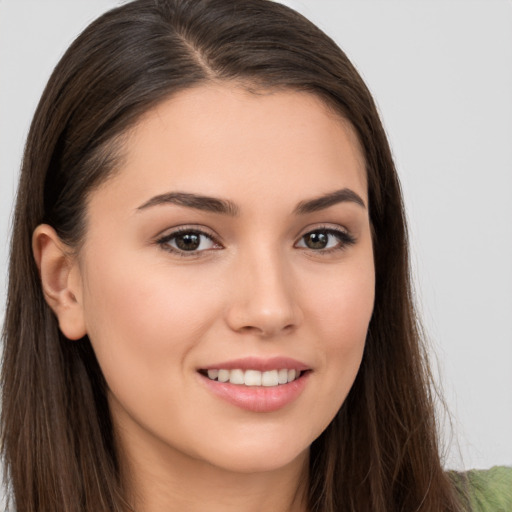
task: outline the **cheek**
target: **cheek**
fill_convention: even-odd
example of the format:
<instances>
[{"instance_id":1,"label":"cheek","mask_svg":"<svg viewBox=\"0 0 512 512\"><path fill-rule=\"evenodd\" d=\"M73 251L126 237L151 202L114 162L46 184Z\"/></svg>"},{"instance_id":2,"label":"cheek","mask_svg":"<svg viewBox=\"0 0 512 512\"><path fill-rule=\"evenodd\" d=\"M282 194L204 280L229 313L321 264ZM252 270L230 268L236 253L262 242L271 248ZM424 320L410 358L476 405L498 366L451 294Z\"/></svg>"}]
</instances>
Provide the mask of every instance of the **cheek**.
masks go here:
<instances>
[{"instance_id":1,"label":"cheek","mask_svg":"<svg viewBox=\"0 0 512 512\"><path fill-rule=\"evenodd\" d=\"M325 281L317 282L316 293L312 295L308 312L311 322L309 335L316 339L316 351L322 359L320 366L326 389L319 395L315 406L321 418L320 410L324 412L323 417L327 419L323 427L325 428L342 404L349 392L358 373L364 350L368 327L374 306L374 278L373 259L369 259L353 266L345 272L337 272L325 277Z\"/></svg>"},{"instance_id":2,"label":"cheek","mask_svg":"<svg viewBox=\"0 0 512 512\"><path fill-rule=\"evenodd\" d=\"M369 323L373 310L375 290L375 283L373 259L367 256L344 268L336 269L316 279L308 306L314 328L321 336L328 347L336 351L350 350L354 347L364 344Z\"/></svg>"},{"instance_id":3,"label":"cheek","mask_svg":"<svg viewBox=\"0 0 512 512\"><path fill-rule=\"evenodd\" d=\"M183 362L214 319L219 316L215 308L216 301L211 300L212 290L208 290L208 286L191 286L190 273L170 272L168 265L149 263L138 257L126 258L113 255L97 261L88 273L84 297L87 331L104 374L110 386L140 379L147 381L157 374L165 376L164 380L171 381L184 366ZM170 372L169 363L177 364Z\"/></svg>"}]
</instances>

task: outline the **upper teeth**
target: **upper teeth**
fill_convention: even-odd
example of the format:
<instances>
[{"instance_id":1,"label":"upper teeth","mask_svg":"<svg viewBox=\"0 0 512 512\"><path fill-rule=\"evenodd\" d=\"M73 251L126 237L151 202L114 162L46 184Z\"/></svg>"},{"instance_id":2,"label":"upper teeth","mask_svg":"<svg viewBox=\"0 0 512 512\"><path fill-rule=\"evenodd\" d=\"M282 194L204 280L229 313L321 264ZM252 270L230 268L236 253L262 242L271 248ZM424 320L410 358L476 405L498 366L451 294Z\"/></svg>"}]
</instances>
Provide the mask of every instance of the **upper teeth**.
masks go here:
<instances>
[{"instance_id":1,"label":"upper teeth","mask_svg":"<svg viewBox=\"0 0 512 512\"><path fill-rule=\"evenodd\" d=\"M234 370L220 369L211 369L207 371L208 377L213 380L217 380L220 382L228 382L235 384L250 386L263 386L270 387L291 382L300 376L300 371L293 369L285 369L265 371L233 369Z\"/></svg>"}]
</instances>

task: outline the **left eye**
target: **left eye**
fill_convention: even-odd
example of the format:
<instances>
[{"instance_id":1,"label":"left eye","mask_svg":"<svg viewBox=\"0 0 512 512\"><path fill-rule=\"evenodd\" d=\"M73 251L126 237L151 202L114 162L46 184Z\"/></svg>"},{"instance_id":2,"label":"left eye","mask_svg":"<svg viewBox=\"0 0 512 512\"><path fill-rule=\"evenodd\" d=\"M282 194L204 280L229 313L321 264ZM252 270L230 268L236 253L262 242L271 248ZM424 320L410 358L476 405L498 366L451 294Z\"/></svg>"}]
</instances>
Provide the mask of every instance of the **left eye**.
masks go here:
<instances>
[{"instance_id":1,"label":"left eye","mask_svg":"<svg viewBox=\"0 0 512 512\"><path fill-rule=\"evenodd\" d=\"M347 245L354 243L354 241L352 237L346 233L341 231L335 230L322 229L318 230L312 231L302 236L296 246L313 250L322 250L340 248L340 249Z\"/></svg>"},{"instance_id":2,"label":"left eye","mask_svg":"<svg viewBox=\"0 0 512 512\"><path fill-rule=\"evenodd\" d=\"M217 245L211 237L204 233L197 231L190 230L171 234L164 237L158 241L159 244L164 246L169 250L180 252L198 252L218 247Z\"/></svg>"}]
</instances>

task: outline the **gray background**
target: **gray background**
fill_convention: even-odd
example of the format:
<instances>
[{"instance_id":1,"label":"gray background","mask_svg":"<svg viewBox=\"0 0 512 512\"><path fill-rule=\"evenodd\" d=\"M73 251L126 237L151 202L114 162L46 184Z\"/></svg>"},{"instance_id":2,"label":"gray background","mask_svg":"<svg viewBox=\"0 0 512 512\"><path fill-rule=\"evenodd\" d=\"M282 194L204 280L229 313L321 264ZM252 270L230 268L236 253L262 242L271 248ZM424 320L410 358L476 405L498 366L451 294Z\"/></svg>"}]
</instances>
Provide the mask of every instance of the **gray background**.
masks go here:
<instances>
[{"instance_id":1,"label":"gray background","mask_svg":"<svg viewBox=\"0 0 512 512\"><path fill-rule=\"evenodd\" d=\"M446 420L441 429L448 445L446 465L453 468L488 467L497 464L512 464L512 2L505 0L399 0L301 0L284 2L301 11L333 37L358 67L377 100L392 146L403 185L410 224L415 281L421 313L438 362L436 366L453 421L452 430ZM23 145L35 106L53 66L75 35L99 14L122 2L111 0L0 0L0 291L1 315L4 310L9 223Z\"/></svg>"}]
</instances>

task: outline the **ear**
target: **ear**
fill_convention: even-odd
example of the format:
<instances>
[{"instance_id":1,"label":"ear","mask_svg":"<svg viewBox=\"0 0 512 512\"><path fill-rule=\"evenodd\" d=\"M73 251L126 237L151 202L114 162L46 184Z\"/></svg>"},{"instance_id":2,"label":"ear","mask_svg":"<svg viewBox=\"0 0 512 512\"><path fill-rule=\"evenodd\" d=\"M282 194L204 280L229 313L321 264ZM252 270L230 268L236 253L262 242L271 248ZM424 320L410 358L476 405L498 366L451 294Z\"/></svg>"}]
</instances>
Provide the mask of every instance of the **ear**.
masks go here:
<instances>
[{"instance_id":1,"label":"ear","mask_svg":"<svg viewBox=\"0 0 512 512\"><path fill-rule=\"evenodd\" d=\"M44 296L46 301L58 318L60 330L68 339L75 340L79 339L86 335L82 297L82 280L77 259L67 245L62 242L53 228L43 223L35 229L32 239L33 254L39 271Z\"/></svg>"}]
</instances>

